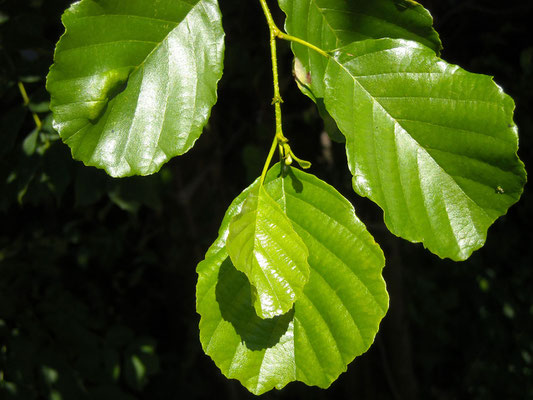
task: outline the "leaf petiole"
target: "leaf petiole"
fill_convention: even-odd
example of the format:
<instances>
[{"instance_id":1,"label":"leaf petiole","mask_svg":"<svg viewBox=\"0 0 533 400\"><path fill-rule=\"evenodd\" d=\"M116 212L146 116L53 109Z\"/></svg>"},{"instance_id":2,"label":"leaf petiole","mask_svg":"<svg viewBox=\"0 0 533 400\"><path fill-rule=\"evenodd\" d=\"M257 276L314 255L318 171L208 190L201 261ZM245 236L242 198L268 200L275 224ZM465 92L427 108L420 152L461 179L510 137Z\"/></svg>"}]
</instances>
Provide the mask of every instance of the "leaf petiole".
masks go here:
<instances>
[{"instance_id":1,"label":"leaf petiole","mask_svg":"<svg viewBox=\"0 0 533 400\"><path fill-rule=\"evenodd\" d=\"M259 0L263 9L270 31L276 38L301 44L311 49L325 57L329 59L330 54L318 47L300 38L287 34L278 28L274 21L266 0Z\"/></svg>"},{"instance_id":2,"label":"leaf petiole","mask_svg":"<svg viewBox=\"0 0 533 400\"><path fill-rule=\"evenodd\" d=\"M278 29L277 37L284 40L294 42L305 46L327 58L329 58L330 54L318 47L304 40L294 36L286 34Z\"/></svg>"},{"instance_id":3,"label":"leaf petiole","mask_svg":"<svg viewBox=\"0 0 533 400\"><path fill-rule=\"evenodd\" d=\"M260 185L263 185L267 172L273 157L275 151L278 144L278 138L279 137L275 136L273 141L269 152L265 163L263 169L260 180Z\"/></svg>"}]
</instances>

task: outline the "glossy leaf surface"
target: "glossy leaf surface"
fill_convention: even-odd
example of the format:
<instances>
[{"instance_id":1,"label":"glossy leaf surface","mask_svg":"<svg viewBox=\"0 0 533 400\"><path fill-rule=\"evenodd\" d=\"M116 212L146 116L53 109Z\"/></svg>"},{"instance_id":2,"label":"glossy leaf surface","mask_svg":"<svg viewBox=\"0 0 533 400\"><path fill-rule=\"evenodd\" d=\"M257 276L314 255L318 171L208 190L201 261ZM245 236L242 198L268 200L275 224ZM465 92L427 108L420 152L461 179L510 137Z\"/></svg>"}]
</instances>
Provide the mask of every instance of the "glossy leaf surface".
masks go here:
<instances>
[{"instance_id":1,"label":"glossy leaf surface","mask_svg":"<svg viewBox=\"0 0 533 400\"><path fill-rule=\"evenodd\" d=\"M488 227L519 199L525 180L525 170L517 155L517 129L513 122L514 102L488 76L473 74L438 59L430 49L410 41L383 39L358 42L340 49L329 62L326 74L325 106L345 136L348 160L356 192L373 200L384 210L386 224L393 233L414 242L422 242L433 254L462 261L484 244Z\"/></svg>"},{"instance_id":2,"label":"glossy leaf surface","mask_svg":"<svg viewBox=\"0 0 533 400\"><path fill-rule=\"evenodd\" d=\"M426 9L416 2L407 0L285 0L278 0L281 8L287 16L285 27L288 34L298 37L326 51L330 51L357 41L373 38L398 38L416 41L431 48L438 53L442 47L438 34L432 27L433 21L431 16ZM295 55L301 62L308 74L310 91L314 100L324 98L324 75L327 63L327 58L299 44L293 44L292 48Z\"/></svg>"},{"instance_id":3,"label":"glossy leaf surface","mask_svg":"<svg viewBox=\"0 0 533 400\"><path fill-rule=\"evenodd\" d=\"M276 164L268 173L264 184L268 193L285 211L290 222L309 250L310 278L290 312L270 319L262 319L257 316L251 302L251 290L247 277L234 267L226 249L230 220L240 212L253 185L238 196L228 209L219 232L219 236L206 254L206 259L198 265L197 310L201 316L200 337L204 350L227 377L237 379L254 394L261 394L275 387L279 389L294 380L325 388L329 386L355 357L366 351L373 341L380 323L388 307L388 297L381 273L384 263L383 253L355 214L352 205L333 188L315 177L296 169L290 169L287 175L280 176L280 165Z\"/></svg>"},{"instance_id":4,"label":"glossy leaf surface","mask_svg":"<svg viewBox=\"0 0 533 400\"><path fill-rule=\"evenodd\" d=\"M72 5L62 17L66 30L56 48L55 59L47 80L47 88L51 95L51 108L54 114L54 126L72 150L73 157L89 165L105 169L111 176L146 175L155 172L172 157L187 152L200 135L217 97L216 93L217 83L221 76L224 42L220 11L216 0L164 0L153 2L142 0L83 0Z\"/></svg>"},{"instance_id":5,"label":"glossy leaf surface","mask_svg":"<svg viewBox=\"0 0 533 400\"><path fill-rule=\"evenodd\" d=\"M309 278L308 251L302 240L295 232L283 209L272 199L263 186L257 185L249 194L239 214L231 220L227 242L227 251L236 269L244 273L250 282L252 293L252 299L257 315L263 318L271 318L289 311L301 293Z\"/></svg>"}]
</instances>

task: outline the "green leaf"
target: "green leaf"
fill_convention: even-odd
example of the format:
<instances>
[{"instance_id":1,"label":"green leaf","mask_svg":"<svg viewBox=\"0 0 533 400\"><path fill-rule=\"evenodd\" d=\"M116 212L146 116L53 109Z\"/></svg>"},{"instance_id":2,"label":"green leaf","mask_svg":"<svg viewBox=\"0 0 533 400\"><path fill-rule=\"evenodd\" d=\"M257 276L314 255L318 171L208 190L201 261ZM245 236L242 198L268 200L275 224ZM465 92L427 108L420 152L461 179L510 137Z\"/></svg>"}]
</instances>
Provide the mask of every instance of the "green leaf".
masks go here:
<instances>
[{"instance_id":1,"label":"green leaf","mask_svg":"<svg viewBox=\"0 0 533 400\"><path fill-rule=\"evenodd\" d=\"M279 389L294 380L326 388L343 372L354 358L367 350L373 341L379 325L388 307L388 298L381 272L384 265L383 253L355 214L353 206L333 188L312 175L290 168L282 176L279 163L270 169L265 181L266 192L282 207L296 232L302 239L309 251L310 276L302 294L296 301L292 310L286 314L269 319L262 319L257 316L251 301L251 287L245 275L235 269L226 250L226 240L232 218L240 213L246 198L256 183L239 195L229 207L219 232L219 236L207 253L205 260L198 265L197 310L201 316L200 337L203 348L227 377L237 379L254 394L261 394L275 387Z\"/></svg>"},{"instance_id":2,"label":"green leaf","mask_svg":"<svg viewBox=\"0 0 533 400\"><path fill-rule=\"evenodd\" d=\"M271 318L288 312L299 297L309 278L308 251L302 240L295 232L283 209L271 198L262 185L257 185L249 194L239 214L233 218L229 226L229 234L227 240L227 251L236 269L244 273L247 277L251 285L253 303L258 316L262 318Z\"/></svg>"},{"instance_id":3,"label":"green leaf","mask_svg":"<svg viewBox=\"0 0 533 400\"><path fill-rule=\"evenodd\" d=\"M357 41L373 38L396 38L412 40L429 47L438 53L442 47L438 34L432 27L433 21L431 16L426 9L414 1L396 0L278 0L281 8L287 16L285 27L288 34L298 37L326 51L330 51ZM295 55L301 62L309 78L309 89L315 99L324 98L324 75L327 63L327 59L321 55L301 45L293 43L292 48Z\"/></svg>"},{"instance_id":4,"label":"green leaf","mask_svg":"<svg viewBox=\"0 0 533 400\"><path fill-rule=\"evenodd\" d=\"M54 126L72 150L73 157L89 165L105 169L111 176L146 175L156 172L168 160L189 150L202 132L217 97L216 88L222 73L223 43L224 36L217 0L162 0L155 2L140 0L83 0L72 5L62 17L66 30L56 48L55 60L47 79L47 88L51 95L51 109L54 114Z\"/></svg>"},{"instance_id":5,"label":"green leaf","mask_svg":"<svg viewBox=\"0 0 533 400\"><path fill-rule=\"evenodd\" d=\"M39 136L39 129L35 128L24 140L22 144L22 148L24 153L28 156L32 156L35 152L37 148Z\"/></svg>"},{"instance_id":6,"label":"green leaf","mask_svg":"<svg viewBox=\"0 0 533 400\"><path fill-rule=\"evenodd\" d=\"M463 260L484 244L488 227L520 198L525 181L525 170L517 155L517 129L513 122L514 102L487 76L470 73L437 58L430 49L410 41L383 39L357 42L338 50L329 62L326 75L325 105L346 138L348 164L353 175L353 185L356 192L373 200L384 210L386 224L393 233L413 242L421 242L433 253L456 260Z\"/></svg>"}]
</instances>

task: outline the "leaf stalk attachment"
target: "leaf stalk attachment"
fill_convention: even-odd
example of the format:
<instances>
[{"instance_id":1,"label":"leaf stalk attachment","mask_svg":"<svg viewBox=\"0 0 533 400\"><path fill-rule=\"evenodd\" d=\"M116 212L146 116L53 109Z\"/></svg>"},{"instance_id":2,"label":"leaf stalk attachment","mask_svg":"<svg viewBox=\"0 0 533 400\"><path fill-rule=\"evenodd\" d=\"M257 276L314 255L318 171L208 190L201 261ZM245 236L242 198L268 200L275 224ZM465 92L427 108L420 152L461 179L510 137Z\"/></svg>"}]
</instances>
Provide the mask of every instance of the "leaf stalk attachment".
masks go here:
<instances>
[{"instance_id":1,"label":"leaf stalk attachment","mask_svg":"<svg viewBox=\"0 0 533 400\"><path fill-rule=\"evenodd\" d=\"M284 136L282 129L282 122L281 103L283 103L279 88L279 79L277 57L276 38L297 42L310 48L329 58L329 54L313 45L298 38L286 34L279 29L274 21L266 0L259 0L263 10L269 29L273 79L274 95L272 103L275 107L275 117L276 123L275 136L261 175L260 184L262 185L274 154L276 147L278 147L280 158L286 165L291 165L293 160L296 160L302 168L306 169L310 167L311 163L295 156L288 143L289 140Z\"/></svg>"}]
</instances>

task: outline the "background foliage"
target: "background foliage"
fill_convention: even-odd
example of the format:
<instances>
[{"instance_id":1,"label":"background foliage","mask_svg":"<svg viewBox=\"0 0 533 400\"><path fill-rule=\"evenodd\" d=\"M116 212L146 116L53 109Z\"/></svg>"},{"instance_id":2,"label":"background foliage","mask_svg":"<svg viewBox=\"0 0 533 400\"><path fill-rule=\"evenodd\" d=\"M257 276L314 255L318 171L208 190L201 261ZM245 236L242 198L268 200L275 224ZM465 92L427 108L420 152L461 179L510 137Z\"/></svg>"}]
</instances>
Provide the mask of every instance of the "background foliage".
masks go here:
<instances>
[{"instance_id":1,"label":"background foliage","mask_svg":"<svg viewBox=\"0 0 533 400\"><path fill-rule=\"evenodd\" d=\"M69 0L0 0L0 399L172 399L184 394L193 399L217 396L237 399L252 397L238 382L226 380L200 348L195 300L195 266L216 236L224 211L234 197L259 174L273 134L268 34L258 2L221 1L227 40L224 76L220 84L219 100L204 135L190 152L170 162L155 176L114 180L99 171L74 161L51 127L44 81L52 58L54 45L62 31L60 17ZM354 203L357 213L384 249L387 260L385 273L392 305L372 350L356 360L328 392L291 383L284 391L267 393L264 398L461 399L533 399L533 303L529 292L533 282L530 223L533 217L531 193L527 185L522 200L490 229L486 245L463 264L440 260L419 246L394 238L383 225L381 211L367 199L358 198L351 189L343 146L328 140L313 104L298 92L291 76L291 55L287 44L279 45L286 132L298 154L314 162L312 172L336 187ZM473 71L492 75L517 102L516 121L520 129L520 156L528 166L532 158L533 106L533 46L525 41L533 11L531 2L484 0L423 1L432 12L444 45L443 58ZM22 79L31 97L30 107L45 121L43 132L35 135L31 113L23 105L16 83Z\"/></svg>"}]
</instances>

